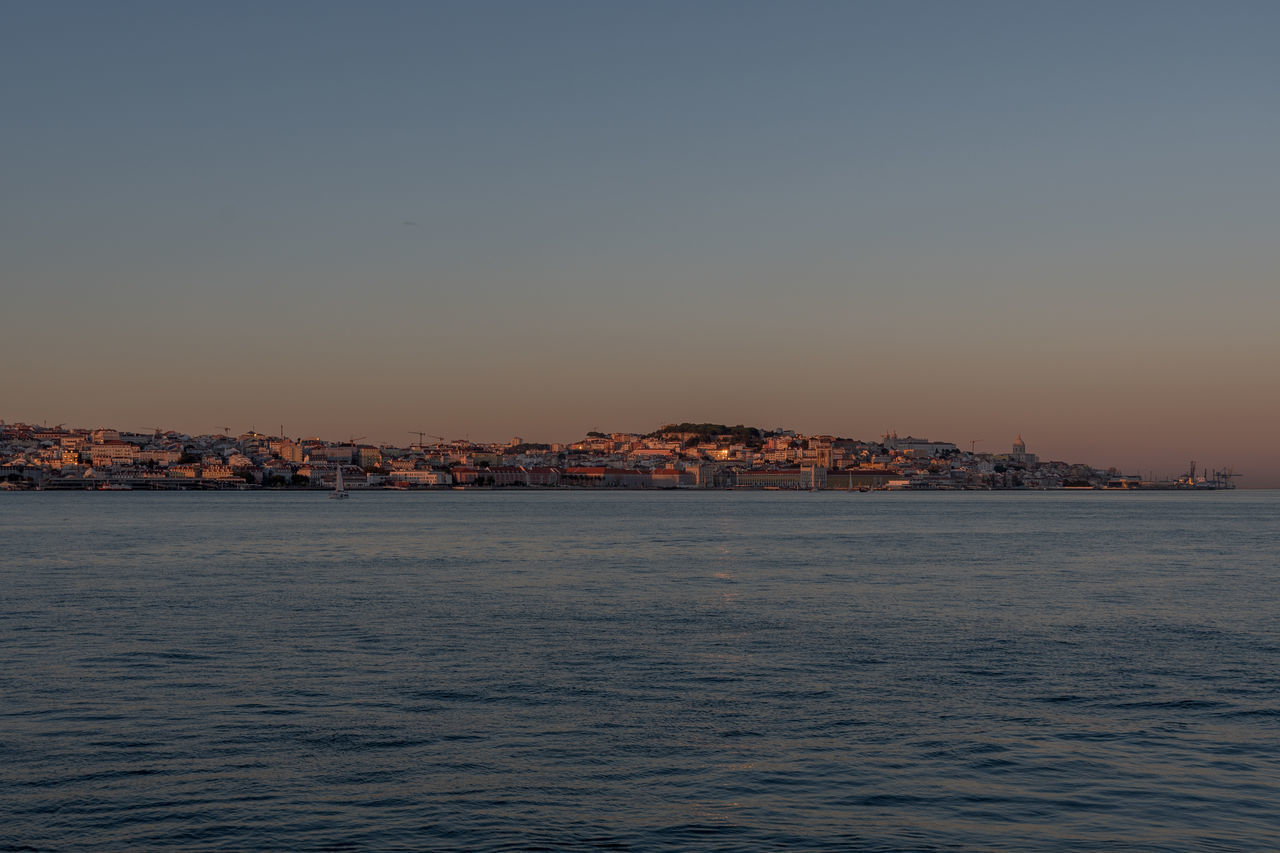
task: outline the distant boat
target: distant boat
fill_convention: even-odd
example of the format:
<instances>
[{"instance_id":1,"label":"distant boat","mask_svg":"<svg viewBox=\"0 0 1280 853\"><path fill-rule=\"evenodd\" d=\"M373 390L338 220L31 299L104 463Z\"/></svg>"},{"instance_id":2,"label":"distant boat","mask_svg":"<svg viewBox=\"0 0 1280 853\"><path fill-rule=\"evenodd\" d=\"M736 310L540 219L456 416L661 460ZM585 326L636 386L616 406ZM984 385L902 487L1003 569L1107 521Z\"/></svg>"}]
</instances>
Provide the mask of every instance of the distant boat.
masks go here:
<instances>
[{"instance_id":1,"label":"distant boat","mask_svg":"<svg viewBox=\"0 0 1280 853\"><path fill-rule=\"evenodd\" d=\"M330 499L347 499L349 495L344 486L341 470L341 464L338 464L336 471L335 489L329 496Z\"/></svg>"}]
</instances>

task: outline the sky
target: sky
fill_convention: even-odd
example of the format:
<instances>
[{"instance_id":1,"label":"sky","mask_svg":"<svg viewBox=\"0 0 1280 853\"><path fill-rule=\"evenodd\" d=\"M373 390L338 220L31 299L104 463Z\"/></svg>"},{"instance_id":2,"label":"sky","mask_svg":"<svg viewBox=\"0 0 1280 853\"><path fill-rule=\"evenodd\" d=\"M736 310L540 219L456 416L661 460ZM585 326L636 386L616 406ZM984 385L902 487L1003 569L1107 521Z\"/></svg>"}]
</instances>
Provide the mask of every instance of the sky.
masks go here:
<instances>
[{"instance_id":1,"label":"sky","mask_svg":"<svg viewBox=\"0 0 1280 853\"><path fill-rule=\"evenodd\" d=\"M477 440L572 441L590 430L647 432L671 421L711 421L873 439L888 430L1004 452L1021 433L1031 453L1146 475L1180 474L1190 462L1244 472L1240 486L1280 487L1280 50L1280 5L1272 2L642 2L56 2L0 1L0 419L204 433L229 428L408 444L416 432Z\"/></svg>"}]
</instances>

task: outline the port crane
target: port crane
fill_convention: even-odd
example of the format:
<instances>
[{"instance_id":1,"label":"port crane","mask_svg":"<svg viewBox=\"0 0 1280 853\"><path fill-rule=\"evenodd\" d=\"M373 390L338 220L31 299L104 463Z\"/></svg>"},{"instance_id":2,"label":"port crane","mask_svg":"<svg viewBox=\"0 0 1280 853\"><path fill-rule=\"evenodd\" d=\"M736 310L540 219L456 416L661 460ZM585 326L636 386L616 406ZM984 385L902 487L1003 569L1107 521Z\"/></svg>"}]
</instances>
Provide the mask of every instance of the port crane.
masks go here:
<instances>
[{"instance_id":1,"label":"port crane","mask_svg":"<svg viewBox=\"0 0 1280 853\"><path fill-rule=\"evenodd\" d=\"M1229 489L1235 488L1232 479L1236 477L1243 476L1239 473L1235 472L1233 466L1228 466L1224 471L1215 471L1215 481L1220 488Z\"/></svg>"}]
</instances>

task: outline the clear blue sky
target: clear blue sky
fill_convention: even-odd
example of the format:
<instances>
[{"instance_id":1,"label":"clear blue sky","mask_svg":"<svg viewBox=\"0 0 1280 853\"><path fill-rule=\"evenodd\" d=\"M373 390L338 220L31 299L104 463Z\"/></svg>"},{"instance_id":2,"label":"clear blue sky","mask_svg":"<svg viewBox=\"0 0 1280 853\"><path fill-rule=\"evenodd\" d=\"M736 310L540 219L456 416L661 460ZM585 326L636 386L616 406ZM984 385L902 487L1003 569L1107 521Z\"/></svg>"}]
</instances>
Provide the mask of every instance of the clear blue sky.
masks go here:
<instances>
[{"instance_id":1,"label":"clear blue sky","mask_svg":"<svg viewBox=\"0 0 1280 853\"><path fill-rule=\"evenodd\" d=\"M1181 470L1189 459L1246 470L1250 485L1279 484L1280 319L1280 4L1267 2L349 3L2 2L0 36L0 269L4 282L0 418L208 431L226 426L407 441L411 430L484 439L570 440L590 429L648 430L667 420L713 420L872 437L887 429L1005 450L1019 431L1041 455L1157 473Z\"/></svg>"}]
</instances>

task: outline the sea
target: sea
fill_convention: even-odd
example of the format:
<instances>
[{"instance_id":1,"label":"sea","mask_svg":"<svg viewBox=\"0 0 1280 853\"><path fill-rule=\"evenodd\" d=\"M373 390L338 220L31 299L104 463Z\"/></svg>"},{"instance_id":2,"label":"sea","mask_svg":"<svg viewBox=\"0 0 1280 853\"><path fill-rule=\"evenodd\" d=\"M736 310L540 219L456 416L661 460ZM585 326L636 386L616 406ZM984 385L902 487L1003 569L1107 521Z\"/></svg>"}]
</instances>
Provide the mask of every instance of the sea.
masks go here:
<instances>
[{"instance_id":1,"label":"sea","mask_svg":"<svg viewBox=\"0 0 1280 853\"><path fill-rule=\"evenodd\" d=\"M0 494L0 850L586 850L1251 851L1280 848L1280 492L832 492L499 490L355 493L345 502L318 492L36 492Z\"/></svg>"}]
</instances>

